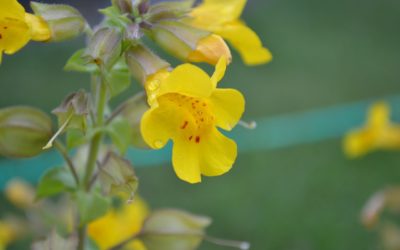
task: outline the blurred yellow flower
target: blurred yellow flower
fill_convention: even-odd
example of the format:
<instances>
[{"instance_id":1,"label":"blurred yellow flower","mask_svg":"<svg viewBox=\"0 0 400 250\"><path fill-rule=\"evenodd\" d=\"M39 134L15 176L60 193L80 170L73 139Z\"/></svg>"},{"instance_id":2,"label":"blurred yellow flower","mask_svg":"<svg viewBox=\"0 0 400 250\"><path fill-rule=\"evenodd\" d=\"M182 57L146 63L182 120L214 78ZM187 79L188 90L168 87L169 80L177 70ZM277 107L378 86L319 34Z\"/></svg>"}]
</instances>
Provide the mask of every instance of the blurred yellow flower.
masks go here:
<instances>
[{"instance_id":1,"label":"blurred yellow flower","mask_svg":"<svg viewBox=\"0 0 400 250\"><path fill-rule=\"evenodd\" d=\"M224 40L219 36L214 34L212 34L200 40L195 50L190 53L187 60L191 62L206 62L213 65L217 64L222 55L227 58L230 63L232 56L229 48L226 44Z\"/></svg>"},{"instance_id":2,"label":"blurred yellow flower","mask_svg":"<svg viewBox=\"0 0 400 250\"><path fill-rule=\"evenodd\" d=\"M240 17L246 4L247 0L204 0L202 4L194 8L190 15L191 16L190 23L195 27L207 30L215 33L223 37L237 49L245 63L248 65L256 65L266 63L272 59L272 55L268 49L264 48L260 39L257 34L240 20Z\"/></svg>"},{"instance_id":3,"label":"blurred yellow flower","mask_svg":"<svg viewBox=\"0 0 400 250\"><path fill-rule=\"evenodd\" d=\"M25 12L24 8L15 0L2 0L0 3L0 64L2 57L2 53L11 54L15 53L27 44L30 40L43 41L50 39L51 34L48 25L44 22L42 18L36 16Z\"/></svg>"},{"instance_id":4,"label":"blurred yellow flower","mask_svg":"<svg viewBox=\"0 0 400 250\"><path fill-rule=\"evenodd\" d=\"M0 250L5 250L8 245L13 241L15 240L16 234L16 233L12 226L4 222L0 221Z\"/></svg>"},{"instance_id":5,"label":"blurred yellow flower","mask_svg":"<svg viewBox=\"0 0 400 250\"><path fill-rule=\"evenodd\" d=\"M175 172L179 178L190 183L197 183L201 181L201 175L210 176L217 176L225 173L230 170L237 156L237 147L235 142L224 135L216 128L218 127L229 131L238 123L244 110L245 103L244 98L239 91L232 89L223 89L217 88L217 84L225 74L227 59L223 56L216 66L216 70L211 78L201 69L191 64L184 64L178 67L171 72L162 71L149 79L146 84L148 96L148 101L151 107L143 116L141 123L141 131L144 139L151 148L158 149L164 147L168 140L172 138L173 144L172 162Z\"/></svg>"},{"instance_id":6,"label":"blurred yellow flower","mask_svg":"<svg viewBox=\"0 0 400 250\"><path fill-rule=\"evenodd\" d=\"M132 203L124 203L121 207L110 210L106 215L92 222L88 226L88 235L98 246L102 250L109 249L133 237L134 235L139 233L142 227L143 223L149 212L147 205L141 198L137 197L136 196ZM142 243L136 240L132 241L123 248L125 250L141 250L145 249Z\"/></svg>"},{"instance_id":7,"label":"blurred yellow flower","mask_svg":"<svg viewBox=\"0 0 400 250\"><path fill-rule=\"evenodd\" d=\"M17 207L22 208L26 208L32 206L34 201L35 193L33 187L24 181L19 179L14 179L10 181L7 184L5 191L5 195L10 202Z\"/></svg>"},{"instance_id":8,"label":"blurred yellow flower","mask_svg":"<svg viewBox=\"0 0 400 250\"><path fill-rule=\"evenodd\" d=\"M379 102L372 105L369 110L367 123L364 127L350 132L345 138L344 143L344 149L346 154L350 157L358 157L364 155L369 152L378 149L400 149L400 125L394 124L390 122L390 108L385 102Z\"/></svg>"}]
</instances>

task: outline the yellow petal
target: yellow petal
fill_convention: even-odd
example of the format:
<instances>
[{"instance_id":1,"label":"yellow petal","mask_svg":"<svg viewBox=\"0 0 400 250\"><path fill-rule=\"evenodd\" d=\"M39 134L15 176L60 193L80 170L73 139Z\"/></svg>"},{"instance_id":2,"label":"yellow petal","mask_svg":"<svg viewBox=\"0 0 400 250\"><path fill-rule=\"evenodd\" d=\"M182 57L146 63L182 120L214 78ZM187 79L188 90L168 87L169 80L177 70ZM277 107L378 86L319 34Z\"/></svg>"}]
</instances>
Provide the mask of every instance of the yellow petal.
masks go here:
<instances>
[{"instance_id":1,"label":"yellow petal","mask_svg":"<svg viewBox=\"0 0 400 250\"><path fill-rule=\"evenodd\" d=\"M0 20L5 19L16 19L22 21L24 20L25 10L22 5L17 2L19 1L13 0L1 0L0 5Z\"/></svg>"},{"instance_id":2,"label":"yellow petal","mask_svg":"<svg viewBox=\"0 0 400 250\"><path fill-rule=\"evenodd\" d=\"M390 108L387 103L383 102L378 102L373 104L370 108L368 112L368 126L378 129L387 126L390 122Z\"/></svg>"},{"instance_id":3,"label":"yellow petal","mask_svg":"<svg viewBox=\"0 0 400 250\"><path fill-rule=\"evenodd\" d=\"M221 25L227 22L233 21L239 18L244 8L247 1L245 0L205 0L205 2L194 8L190 15L193 19L191 21L194 26L212 31L217 28Z\"/></svg>"},{"instance_id":4,"label":"yellow petal","mask_svg":"<svg viewBox=\"0 0 400 250\"><path fill-rule=\"evenodd\" d=\"M48 24L40 17L27 13L25 15L25 20L26 22L29 26L31 30L31 39L35 41L46 41L50 39L51 37L51 33Z\"/></svg>"},{"instance_id":5,"label":"yellow petal","mask_svg":"<svg viewBox=\"0 0 400 250\"><path fill-rule=\"evenodd\" d=\"M102 217L94 221L88 225L88 234L91 239L94 240L101 250L106 250L130 238L134 235L140 232L143 223L149 212L147 205L143 200L136 196L132 203L126 204L119 208L112 210Z\"/></svg>"},{"instance_id":6,"label":"yellow petal","mask_svg":"<svg viewBox=\"0 0 400 250\"><path fill-rule=\"evenodd\" d=\"M180 126L180 124L183 119L183 114L174 105L166 103L162 103L162 104L147 111L143 116L141 122L141 133L145 141L151 148L155 149L159 149L165 146L169 139L173 137L176 131Z\"/></svg>"},{"instance_id":7,"label":"yellow petal","mask_svg":"<svg viewBox=\"0 0 400 250\"><path fill-rule=\"evenodd\" d=\"M30 33L29 28L26 23L22 20L14 19L0 19L0 53L3 51L8 54L12 54L16 52L26 45L30 39Z\"/></svg>"},{"instance_id":8,"label":"yellow petal","mask_svg":"<svg viewBox=\"0 0 400 250\"><path fill-rule=\"evenodd\" d=\"M200 40L197 45L196 49L189 54L187 60L191 62L205 62L214 65L218 62L221 57L226 57L230 62L232 58L231 53L229 48L225 42L219 35L212 34Z\"/></svg>"},{"instance_id":9,"label":"yellow petal","mask_svg":"<svg viewBox=\"0 0 400 250\"><path fill-rule=\"evenodd\" d=\"M176 137L178 138L174 139L172 161L174 170L176 174L180 179L193 184L201 182L201 174L200 170L199 159L201 156L199 150L200 146L197 144L189 142L186 138L180 137Z\"/></svg>"},{"instance_id":10,"label":"yellow petal","mask_svg":"<svg viewBox=\"0 0 400 250\"><path fill-rule=\"evenodd\" d=\"M344 149L345 153L348 157L353 158L359 157L364 155L370 151L374 149L374 144L375 138L374 133L371 133L371 131L365 130L359 130L351 132L345 137L344 144Z\"/></svg>"},{"instance_id":11,"label":"yellow petal","mask_svg":"<svg viewBox=\"0 0 400 250\"><path fill-rule=\"evenodd\" d=\"M235 142L224 135L215 128L204 138L204 140L199 144L201 147L199 154L200 156L200 169L202 174L206 176L218 176L223 174L229 171L232 167L237 155L237 147Z\"/></svg>"},{"instance_id":12,"label":"yellow petal","mask_svg":"<svg viewBox=\"0 0 400 250\"><path fill-rule=\"evenodd\" d=\"M234 48L238 50L244 62L248 65L256 65L266 63L272 59L272 55L268 49L264 48L260 39L256 33L240 21L235 21L224 25L221 29L215 32L220 35L228 41Z\"/></svg>"},{"instance_id":13,"label":"yellow petal","mask_svg":"<svg viewBox=\"0 0 400 250\"><path fill-rule=\"evenodd\" d=\"M245 101L243 95L239 91L232 89L216 89L213 93L210 99L212 106L212 112L214 113L216 121L216 125L226 130L230 131L239 121L244 111L245 107Z\"/></svg>"},{"instance_id":14,"label":"yellow petal","mask_svg":"<svg viewBox=\"0 0 400 250\"><path fill-rule=\"evenodd\" d=\"M143 243L142 241L138 240L132 240L132 241L126 244L122 249L123 250L145 250L147 249Z\"/></svg>"},{"instance_id":15,"label":"yellow petal","mask_svg":"<svg viewBox=\"0 0 400 250\"><path fill-rule=\"evenodd\" d=\"M211 82L212 82L214 87L216 87L218 82L224 77L226 70L227 64L228 62L226 57L221 57L218 62L215 68L215 70L211 78Z\"/></svg>"},{"instance_id":16,"label":"yellow petal","mask_svg":"<svg viewBox=\"0 0 400 250\"><path fill-rule=\"evenodd\" d=\"M193 65L189 64L183 64L174 69L170 74L161 84L158 95L162 95L168 93L177 93L190 96L197 97L208 97L212 93L213 87L210 78L204 71L197 67Z\"/></svg>"}]
</instances>

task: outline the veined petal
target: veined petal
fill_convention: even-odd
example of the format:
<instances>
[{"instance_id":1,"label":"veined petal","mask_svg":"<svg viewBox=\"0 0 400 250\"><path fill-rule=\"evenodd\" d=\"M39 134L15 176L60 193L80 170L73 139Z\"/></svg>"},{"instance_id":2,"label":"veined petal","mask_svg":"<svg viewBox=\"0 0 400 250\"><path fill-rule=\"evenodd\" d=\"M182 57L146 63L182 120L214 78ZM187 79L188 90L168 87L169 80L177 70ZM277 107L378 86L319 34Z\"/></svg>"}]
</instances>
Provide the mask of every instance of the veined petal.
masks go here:
<instances>
[{"instance_id":1,"label":"veined petal","mask_svg":"<svg viewBox=\"0 0 400 250\"><path fill-rule=\"evenodd\" d=\"M4 51L7 54L12 54L16 52L26 45L30 39L30 33L28 25L26 24L24 20L15 19L11 18L0 18L0 53Z\"/></svg>"},{"instance_id":2,"label":"veined petal","mask_svg":"<svg viewBox=\"0 0 400 250\"><path fill-rule=\"evenodd\" d=\"M228 62L226 57L221 57L218 62L215 68L215 70L211 78L211 82L213 83L214 88L215 88L220 80L224 77L226 70L227 64Z\"/></svg>"},{"instance_id":3,"label":"veined petal","mask_svg":"<svg viewBox=\"0 0 400 250\"><path fill-rule=\"evenodd\" d=\"M5 19L16 19L20 21L23 21L24 19L25 10L21 4L19 4L17 0L1 0L0 5L0 20Z\"/></svg>"},{"instance_id":4,"label":"veined petal","mask_svg":"<svg viewBox=\"0 0 400 250\"><path fill-rule=\"evenodd\" d=\"M197 67L193 65L189 64L183 64L174 69L170 74L161 84L158 95L160 96L164 94L171 93L177 93L190 96L197 97L210 97L213 87L210 78L204 71Z\"/></svg>"},{"instance_id":5,"label":"veined petal","mask_svg":"<svg viewBox=\"0 0 400 250\"><path fill-rule=\"evenodd\" d=\"M186 138L182 137L178 137L174 139L174 142L172 156L173 167L176 174L180 179L193 184L201 182L201 175L200 162L201 152L199 152L199 145L192 143L188 142Z\"/></svg>"},{"instance_id":6,"label":"veined petal","mask_svg":"<svg viewBox=\"0 0 400 250\"><path fill-rule=\"evenodd\" d=\"M201 148L199 153L200 157L200 169L202 174L206 176L218 176L223 174L229 171L232 167L235 160L237 156L237 146L235 142L224 135L215 128L204 138L204 140L199 144Z\"/></svg>"},{"instance_id":7,"label":"veined petal","mask_svg":"<svg viewBox=\"0 0 400 250\"><path fill-rule=\"evenodd\" d=\"M25 15L25 20L29 27L30 27L31 33L31 39L35 41L46 41L50 39L51 37L51 32L47 23L40 17L27 13Z\"/></svg>"},{"instance_id":8,"label":"veined petal","mask_svg":"<svg viewBox=\"0 0 400 250\"><path fill-rule=\"evenodd\" d=\"M272 59L272 55L268 49L264 48L260 39L256 33L240 21L235 21L224 25L222 28L215 32L220 35L233 45L232 46L236 48L240 54L242 58L247 65L256 65L266 63Z\"/></svg>"},{"instance_id":9,"label":"veined petal","mask_svg":"<svg viewBox=\"0 0 400 250\"><path fill-rule=\"evenodd\" d=\"M244 111L245 107L245 100L243 96L239 91L232 89L216 89L213 93L210 98L212 109L215 116L216 121L216 125L224 129L225 130L230 131L239 121Z\"/></svg>"},{"instance_id":10,"label":"veined petal","mask_svg":"<svg viewBox=\"0 0 400 250\"><path fill-rule=\"evenodd\" d=\"M247 0L205 0L205 2L194 8L190 15L194 18L191 21L194 26L212 31L216 29L226 22L234 21L240 17L246 4Z\"/></svg>"}]
</instances>

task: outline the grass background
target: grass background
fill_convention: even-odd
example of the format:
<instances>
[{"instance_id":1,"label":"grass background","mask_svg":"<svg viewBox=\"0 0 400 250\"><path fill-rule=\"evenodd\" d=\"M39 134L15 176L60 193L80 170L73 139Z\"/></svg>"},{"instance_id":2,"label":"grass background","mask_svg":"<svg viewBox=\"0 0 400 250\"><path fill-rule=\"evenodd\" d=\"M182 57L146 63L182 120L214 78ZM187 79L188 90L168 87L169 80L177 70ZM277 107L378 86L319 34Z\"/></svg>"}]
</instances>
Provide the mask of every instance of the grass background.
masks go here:
<instances>
[{"instance_id":1,"label":"grass background","mask_svg":"<svg viewBox=\"0 0 400 250\"><path fill-rule=\"evenodd\" d=\"M254 250L272 249L277 250L331 250L378 249L377 236L365 230L359 223L359 212L366 200L373 192L390 184L399 183L400 177L398 166L400 155L394 152L378 152L359 160L350 161L345 158L341 149L340 139L276 150L240 154L237 163L230 173L219 178L205 179L201 185L189 185L178 180L169 165L138 169L138 174L141 179L140 191L152 207L178 207L214 218L209 234L225 238L251 241ZM253 68L245 67L237 55L222 84L240 89L247 97L246 120L331 106L371 98L379 99L386 95L399 93L400 35L397 28L400 21L400 2L392 0L367 0L363 1L351 0L322 1L314 0L250 0L244 14L245 21L255 29L272 51L275 58L271 64ZM31 44L16 55L4 58L0 70L0 107L21 104L32 105L50 112L68 92L88 87L88 76L63 72L62 67L69 55L82 45L82 40L45 46L38 44ZM86 16L96 19L93 1L76 1L72 3L83 11ZM203 244L202 249L215 250L224 248ZM106 6L100 0L98 5Z\"/></svg>"}]
</instances>

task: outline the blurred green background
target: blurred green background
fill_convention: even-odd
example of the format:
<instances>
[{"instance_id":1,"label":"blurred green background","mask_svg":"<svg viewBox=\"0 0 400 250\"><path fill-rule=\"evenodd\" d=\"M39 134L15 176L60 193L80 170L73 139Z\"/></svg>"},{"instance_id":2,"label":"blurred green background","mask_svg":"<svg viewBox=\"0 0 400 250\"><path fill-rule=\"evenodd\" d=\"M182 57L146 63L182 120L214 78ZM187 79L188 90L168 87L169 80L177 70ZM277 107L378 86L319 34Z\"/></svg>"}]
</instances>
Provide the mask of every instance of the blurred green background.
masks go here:
<instances>
[{"instance_id":1,"label":"blurred green background","mask_svg":"<svg viewBox=\"0 0 400 250\"><path fill-rule=\"evenodd\" d=\"M378 249L377 236L363 228L359 221L359 213L365 202L372 193L388 185L400 183L400 154L395 152L378 152L357 160L349 160L343 155L340 138L333 140L269 151L258 151L240 154L237 163L231 172L221 177L204 180L201 185L189 185L177 179L169 165L137 169L141 181L140 192L152 207L178 207L214 218L214 222L208 231L210 235L231 239L245 240L252 243L252 249L295 250L331 250ZM252 68L243 66L237 54L222 84L240 89L247 96L247 108L245 119L250 120L338 105L371 98L379 100L385 96L399 93L400 59L400 2L393 0L334 0L250 0L244 14L244 20L254 28L274 54L273 62L264 66ZM63 72L62 68L69 55L82 46L83 40L50 45L32 44L12 57L5 56L0 69L0 107L21 104L33 105L48 111L55 107L66 94L77 89L88 87L88 77L80 74ZM97 18L95 9L106 4L99 1L78 1L71 3L81 9L86 16L93 19ZM224 249L206 243L201 248L211 250Z\"/></svg>"}]
</instances>

